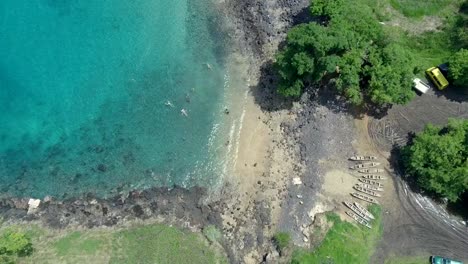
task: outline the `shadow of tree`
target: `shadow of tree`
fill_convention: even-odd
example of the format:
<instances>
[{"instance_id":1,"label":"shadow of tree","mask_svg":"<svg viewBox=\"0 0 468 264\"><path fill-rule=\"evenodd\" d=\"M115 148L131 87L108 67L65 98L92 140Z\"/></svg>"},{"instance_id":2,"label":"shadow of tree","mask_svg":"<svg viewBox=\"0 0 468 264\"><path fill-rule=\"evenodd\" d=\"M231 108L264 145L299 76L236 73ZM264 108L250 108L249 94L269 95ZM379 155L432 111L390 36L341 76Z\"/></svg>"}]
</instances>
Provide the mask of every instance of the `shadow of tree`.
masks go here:
<instances>
[{"instance_id":1,"label":"shadow of tree","mask_svg":"<svg viewBox=\"0 0 468 264\"><path fill-rule=\"evenodd\" d=\"M458 87L449 86L449 87L442 91L441 91L436 88L434 88L434 92L437 97L444 97L448 100L457 102L459 103L468 101L468 88L464 88Z\"/></svg>"}]
</instances>

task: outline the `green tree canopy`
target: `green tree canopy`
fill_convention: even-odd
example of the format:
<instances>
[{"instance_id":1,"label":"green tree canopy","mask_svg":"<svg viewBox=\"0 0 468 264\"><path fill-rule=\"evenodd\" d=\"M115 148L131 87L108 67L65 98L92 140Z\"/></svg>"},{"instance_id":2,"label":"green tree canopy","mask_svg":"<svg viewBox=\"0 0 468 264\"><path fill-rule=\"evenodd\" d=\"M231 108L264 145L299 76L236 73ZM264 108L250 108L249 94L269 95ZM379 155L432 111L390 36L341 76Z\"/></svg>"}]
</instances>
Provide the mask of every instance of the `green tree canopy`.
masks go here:
<instances>
[{"instance_id":1,"label":"green tree canopy","mask_svg":"<svg viewBox=\"0 0 468 264\"><path fill-rule=\"evenodd\" d=\"M285 96L299 96L305 86L318 83L329 84L334 84L338 91L345 95L351 103L358 105L364 103L366 98L377 105L398 103L403 104L409 101L415 95L411 88L414 63L411 55L399 46L387 44L383 37L383 31L369 6L360 3L338 0L320 0L312 2L311 11L313 15L324 16L328 18L328 22L324 25L313 22L293 27L288 33L286 47L279 52L276 58L276 66L281 77L278 92Z\"/></svg>"},{"instance_id":2,"label":"green tree canopy","mask_svg":"<svg viewBox=\"0 0 468 264\"><path fill-rule=\"evenodd\" d=\"M451 201L457 201L462 193L468 190L468 120L460 120L450 119L447 127L443 128L427 125L423 132L417 135L414 139L411 145L404 147L402 151L405 168L407 173L416 178L421 188L447 198Z\"/></svg>"},{"instance_id":3,"label":"green tree canopy","mask_svg":"<svg viewBox=\"0 0 468 264\"><path fill-rule=\"evenodd\" d=\"M457 86L468 88L468 50L466 49L462 49L456 53L452 56L450 58L448 64L449 62L449 76L453 81L453 83Z\"/></svg>"}]
</instances>

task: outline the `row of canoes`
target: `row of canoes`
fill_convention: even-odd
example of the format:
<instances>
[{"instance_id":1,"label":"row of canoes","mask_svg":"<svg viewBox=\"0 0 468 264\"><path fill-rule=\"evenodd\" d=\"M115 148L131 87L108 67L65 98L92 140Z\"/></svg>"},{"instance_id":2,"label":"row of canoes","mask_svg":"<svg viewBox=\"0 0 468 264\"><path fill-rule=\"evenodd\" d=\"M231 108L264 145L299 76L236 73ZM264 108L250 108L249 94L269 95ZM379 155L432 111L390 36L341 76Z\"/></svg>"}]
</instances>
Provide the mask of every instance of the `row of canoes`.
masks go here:
<instances>
[{"instance_id":1,"label":"row of canoes","mask_svg":"<svg viewBox=\"0 0 468 264\"><path fill-rule=\"evenodd\" d=\"M355 161L373 161L371 162L365 162L351 166L350 169L356 170L360 173L366 174L358 180L361 182L352 187L357 191L350 194L356 198L370 203L379 204L379 202L373 197L381 197L381 193L377 193L383 191L383 184L376 180L385 180L384 176L377 174L382 172L385 170L376 167L381 163L375 162L378 158L374 156L354 156L349 159ZM374 218L370 212L369 212L362 206L357 203L353 203L343 202L351 211L346 211L346 214L359 223L371 229L371 226L369 220Z\"/></svg>"}]
</instances>

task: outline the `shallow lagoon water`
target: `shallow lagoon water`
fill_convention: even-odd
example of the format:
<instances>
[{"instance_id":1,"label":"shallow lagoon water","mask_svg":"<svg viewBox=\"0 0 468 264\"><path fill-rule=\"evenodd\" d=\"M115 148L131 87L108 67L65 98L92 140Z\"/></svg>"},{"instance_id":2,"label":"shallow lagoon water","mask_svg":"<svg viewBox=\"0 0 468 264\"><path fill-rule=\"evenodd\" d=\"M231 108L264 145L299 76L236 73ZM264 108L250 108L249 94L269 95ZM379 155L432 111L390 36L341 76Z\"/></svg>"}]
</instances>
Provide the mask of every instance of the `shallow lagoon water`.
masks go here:
<instances>
[{"instance_id":1,"label":"shallow lagoon water","mask_svg":"<svg viewBox=\"0 0 468 264\"><path fill-rule=\"evenodd\" d=\"M220 176L219 147L213 145L219 135L219 123L222 118L223 98L225 72L224 68L223 35L213 36L218 19L213 13L209 1L171 0L100 1L42 0L2 0L0 7L0 192L12 195L42 197L46 195L65 197L91 192L104 196L126 189L178 185L186 186L197 185L213 186ZM188 113L187 117L180 113L183 108Z\"/></svg>"}]
</instances>

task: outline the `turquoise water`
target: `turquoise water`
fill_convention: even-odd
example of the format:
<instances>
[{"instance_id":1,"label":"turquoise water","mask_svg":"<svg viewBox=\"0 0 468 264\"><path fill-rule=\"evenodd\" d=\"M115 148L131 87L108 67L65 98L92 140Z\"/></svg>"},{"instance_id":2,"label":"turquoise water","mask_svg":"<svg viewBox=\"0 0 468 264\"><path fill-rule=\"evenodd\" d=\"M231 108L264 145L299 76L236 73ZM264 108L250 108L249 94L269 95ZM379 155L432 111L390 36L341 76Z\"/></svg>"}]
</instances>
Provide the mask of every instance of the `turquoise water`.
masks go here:
<instances>
[{"instance_id":1,"label":"turquoise water","mask_svg":"<svg viewBox=\"0 0 468 264\"><path fill-rule=\"evenodd\" d=\"M213 34L219 21L214 15L208 0L138 0L126 1L104 0L1 0L0 5L0 192L14 195L42 197L46 195L65 197L90 192L107 195L126 189L159 186L206 184L212 185L216 180L219 167L212 144L216 137L217 123L222 115L224 74L223 63L223 36ZM187 110L187 117L181 114L181 109ZM168 99L174 107L165 105Z\"/></svg>"}]
</instances>

